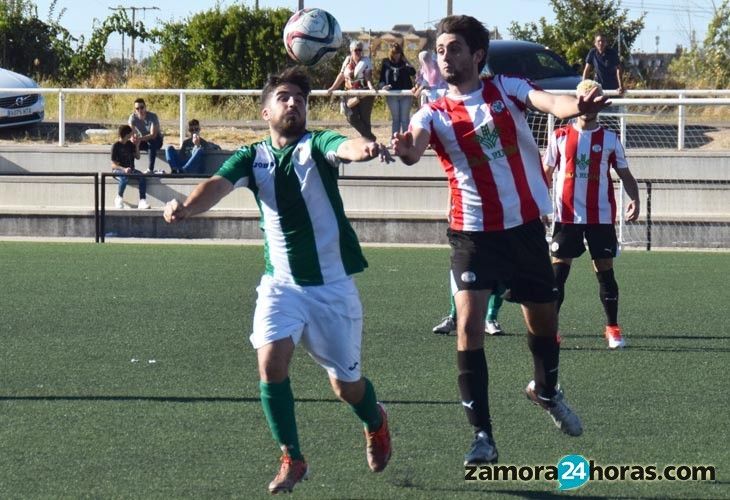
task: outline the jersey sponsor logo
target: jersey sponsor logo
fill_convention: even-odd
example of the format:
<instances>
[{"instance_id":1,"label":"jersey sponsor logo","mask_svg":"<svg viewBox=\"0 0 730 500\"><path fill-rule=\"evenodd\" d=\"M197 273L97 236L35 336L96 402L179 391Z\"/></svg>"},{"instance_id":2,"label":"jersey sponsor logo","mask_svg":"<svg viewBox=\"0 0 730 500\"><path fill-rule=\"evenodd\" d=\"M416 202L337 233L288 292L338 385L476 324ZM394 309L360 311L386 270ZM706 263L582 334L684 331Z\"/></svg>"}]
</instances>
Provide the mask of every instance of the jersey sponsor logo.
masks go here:
<instances>
[{"instance_id":1,"label":"jersey sponsor logo","mask_svg":"<svg viewBox=\"0 0 730 500\"><path fill-rule=\"evenodd\" d=\"M270 161L272 162L254 162L253 164L253 168L271 168L275 166L275 161Z\"/></svg>"},{"instance_id":2,"label":"jersey sponsor logo","mask_svg":"<svg viewBox=\"0 0 730 500\"><path fill-rule=\"evenodd\" d=\"M480 143L489 149L493 149L496 145L499 135L500 130L496 127L490 132L488 125L483 125L480 129L481 134L478 134L478 139Z\"/></svg>"},{"instance_id":3,"label":"jersey sponsor logo","mask_svg":"<svg viewBox=\"0 0 730 500\"><path fill-rule=\"evenodd\" d=\"M590 163L590 159L589 155L585 154L580 154L578 158L575 161L575 163L578 168L582 170L588 168L588 167Z\"/></svg>"},{"instance_id":4,"label":"jersey sponsor logo","mask_svg":"<svg viewBox=\"0 0 730 500\"><path fill-rule=\"evenodd\" d=\"M488 125L484 125L479 128L477 135L478 142L489 150L485 155L488 161L493 161L502 158L511 156L519 152L516 145L510 145L505 148L496 148L499 138L501 130L497 127L492 130L489 129ZM482 161L482 157L470 158L468 160L471 167Z\"/></svg>"}]
</instances>

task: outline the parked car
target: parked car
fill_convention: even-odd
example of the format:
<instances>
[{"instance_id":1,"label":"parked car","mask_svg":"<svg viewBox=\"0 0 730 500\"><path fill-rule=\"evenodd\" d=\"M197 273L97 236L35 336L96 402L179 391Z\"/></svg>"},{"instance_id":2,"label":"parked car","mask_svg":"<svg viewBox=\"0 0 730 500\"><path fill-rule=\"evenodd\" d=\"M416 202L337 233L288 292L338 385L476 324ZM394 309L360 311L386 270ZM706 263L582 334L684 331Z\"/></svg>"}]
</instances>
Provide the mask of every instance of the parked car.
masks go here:
<instances>
[{"instance_id":1,"label":"parked car","mask_svg":"<svg viewBox=\"0 0 730 500\"><path fill-rule=\"evenodd\" d=\"M509 74L521 76L528 78L542 88L548 90L574 90L582 78L562 57L548 48L539 44L527 41L505 40L495 40L490 42L487 63L484 71L489 74Z\"/></svg>"},{"instance_id":2,"label":"parked car","mask_svg":"<svg viewBox=\"0 0 730 500\"><path fill-rule=\"evenodd\" d=\"M42 94L32 92L39 86L32 79L6 69L0 68L0 88L17 88L19 91L10 91L0 92L0 127L7 127L31 124L41 122L44 117L44 109L45 101Z\"/></svg>"},{"instance_id":3,"label":"parked car","mask_svg":"<svg viewBox=\"0 0 730 500\"><path fill-rule=\"evenodd\" d=\"M569 90L574 91L582 79L578 72L573 68L559 55L545 46L533 42L512 40L490 40L487 63L483 71L484 74L505 74L526 77L545 90ZM528 110L526 118L536 140L539 146L544 148L547 143L548 123L547 114ZM569 122L555 119L556 128Z\"/></svg>"}]
</instances>

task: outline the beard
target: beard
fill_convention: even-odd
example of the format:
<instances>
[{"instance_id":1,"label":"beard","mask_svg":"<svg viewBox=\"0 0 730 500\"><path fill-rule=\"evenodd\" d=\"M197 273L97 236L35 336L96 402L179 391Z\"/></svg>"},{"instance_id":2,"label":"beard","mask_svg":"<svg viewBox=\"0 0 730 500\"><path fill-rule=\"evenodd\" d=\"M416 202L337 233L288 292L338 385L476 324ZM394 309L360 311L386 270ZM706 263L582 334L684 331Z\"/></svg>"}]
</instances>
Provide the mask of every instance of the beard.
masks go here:
<instances>
[{"instance_id":1,"label":"beard","mask_svg":"<svg viewBox=\"0 0 730 500\"><path fill-rule=\"evenodd\" d=\"M272 128L278 132L281 135L288 138L295 137L299 137L304 134L306 127L306 119L293 115L284 116L284 117L272 124Z\"/></svg>"},{"instance_id":2,"label":"beard","mask_svg":"<svg viewBox=\"0 0 730 500\"><path fill-rule=\"evenodd\" d=\"M442 74L442 76L447 83L453 85L458 85L465 82L467 80L467 76L466 72L458 69L453 69L451 74Z\"/></svg>"}]
</instances>

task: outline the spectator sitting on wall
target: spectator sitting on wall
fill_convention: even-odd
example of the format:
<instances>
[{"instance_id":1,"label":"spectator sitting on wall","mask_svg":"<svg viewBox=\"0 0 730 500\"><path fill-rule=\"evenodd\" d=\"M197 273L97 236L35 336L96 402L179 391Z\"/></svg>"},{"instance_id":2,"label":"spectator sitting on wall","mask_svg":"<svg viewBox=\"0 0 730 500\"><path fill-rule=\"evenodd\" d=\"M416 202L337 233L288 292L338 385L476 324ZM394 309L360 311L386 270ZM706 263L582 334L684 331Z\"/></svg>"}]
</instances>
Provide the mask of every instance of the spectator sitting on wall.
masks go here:
<instances>
[{"instance_id":1,"label":"spectator sitting on wall","mask_svg":"<svg viewBox=\"0 0 730 500\"><path fill-rule=\"evenodd\" d=\"M203 139L200 135L200 124L197 119L193 119L188 122L188 132L189 136L182 144L180 151L177 151L173 145L169 145L166 150L166 159L171 169L172 173L197 174L204 174L204 156L206 151L218 150L222 149L218 145Z\"/></svg>"},{"instance_id":2,"label":"spectator sitting on wall","mask_svg":"<svg viewBox=\"0 0 730 500\"><path fill-rule=\"evenodd\" d=\"M119 139L112 147L111 155L112 171L116 175L118 182L118 192L114 202L115 208L120 209L125 208L123 197L124 192L129 181L128 174L140 174L142 173L134 168L134 160L140 158L139 147L139 142L132 129L129 125L121 125L118 130ZM139 177L139 194L140 198L138 206L139 209L149 209L150 207L146 199L146 181L144 177Z\"/></svg>"},{"instance_id":3,"label":"spectator sitting on wall","mask_svg":"<svg viewBox=\"0 0 730 500\"><path fill-rule=\"evenodd\" d=\"M154 173L154 168L157 151L161 149L163 142L163 136L160 127L160 123L156 114L147 110L144 99L139 98L134 101L134 111L129 117L128 122L129 126L134 130L139 141L139 150L148 151L148 168L146 173L150 174Z\"/></svg>"}]
</instances>

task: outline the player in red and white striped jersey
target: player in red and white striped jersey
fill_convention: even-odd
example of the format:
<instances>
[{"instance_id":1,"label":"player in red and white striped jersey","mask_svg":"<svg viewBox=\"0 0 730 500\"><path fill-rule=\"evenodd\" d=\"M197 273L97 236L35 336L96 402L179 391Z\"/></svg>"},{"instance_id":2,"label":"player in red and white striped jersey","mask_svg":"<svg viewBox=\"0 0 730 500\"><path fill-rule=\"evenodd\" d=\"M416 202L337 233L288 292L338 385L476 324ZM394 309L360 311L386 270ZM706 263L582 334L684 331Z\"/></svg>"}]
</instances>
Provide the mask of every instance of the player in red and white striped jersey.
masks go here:
<instances>
[{"instance_id":1,"label":"player in red and white striped jersey","mask_svg":"<svg viewBox=\"0 0 730 500\"><path fill-rule=\"evenodd\" d=\"M415 164L431 144L447 175L452 197L449 238L452 250L451 263L452 282L457 310L457 355L459 391L467 418L474 428L475 438L465 460L468 464L497 461L497 451L493 440L488 400L488 373L484 347L484 316L488 297L499 281L508 286L510 300L521 303L528 330L528 344L533 356L534 378L526 389L528 397L548 411L558 427L568 435L582 434L581 420L568 406L557 387L559 356L557 333L556 292L541 215L551 210L547 185L536 144L525 120L525 111L530 108L567 118L602 109L607 103L606 98L593 93L578 99L571 96L558 96L542 91L526 79L498 75L482 80L479 75L486 62L489 40L488 31L477 19L467 16L450 16L441 20L437 29L436 51L439 69L449 88L445 96L421 108L411 120L410 130L404 134L395 134L391 143L394 151L406 164Z\"/></svg>"},{"instance_id":2,"label":"player in red and white striped jersey","mask_svg":"<svg viewBox=\"0 0 730 500\"><path fill-rule=\"evenodd\" d=\"M624 339L617 321L619 292L613 269L613 258L617 256L618 246L614 224L616 215L616 204L611 173L612 168L622 181L630 200L626 208L626 221L633 221L638 218L640 210L637 184L628 167L623 147L616 133L600 126L595 113L580 115L575 122L559 129L550 137L544 160L545 172L549 178L555 173L554 196L554 224L551 247L553 265L558 291L557 308L559 312L564 298L564 288L573 258L579 257L585 250L583 239L587 241L599 285L599 294L606 316L605 338L610 349L623 347ZM583 95L596 89L602 94L601 85L592 80L585 80L577 87L577 95Z\"/></svg>"}]
</instances>

